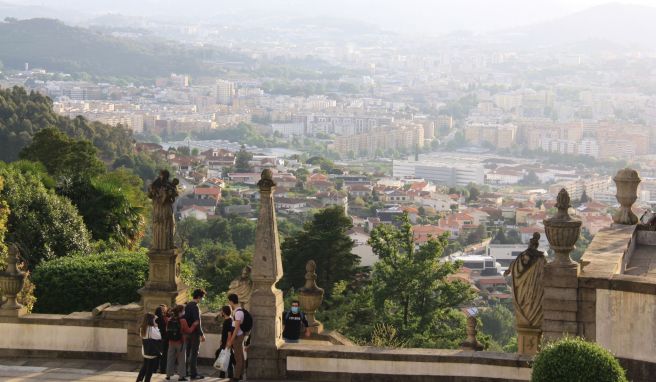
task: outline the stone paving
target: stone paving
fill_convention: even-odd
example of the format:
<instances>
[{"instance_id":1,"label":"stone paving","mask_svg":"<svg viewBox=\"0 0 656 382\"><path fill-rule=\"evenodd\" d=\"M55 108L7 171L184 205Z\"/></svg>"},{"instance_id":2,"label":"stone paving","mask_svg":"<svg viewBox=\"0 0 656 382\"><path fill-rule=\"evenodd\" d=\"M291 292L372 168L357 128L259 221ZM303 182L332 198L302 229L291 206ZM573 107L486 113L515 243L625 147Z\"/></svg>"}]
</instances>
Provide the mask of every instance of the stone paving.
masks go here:
<instances>
[{"instance_id":1,"label":"stone paving","mask_svg":"<svg viewBox=\"0 0 656 382\"><path fill-rule=\"evenodd\" d=\"M73 381L106 382L114 381L119 382L134 382L141 365L133 362L68 359L0 359L0 381L22 382L31 381ZM201 381L214 382L229 380L218 378L218 372L210 366L199 367L201 373L207 377ZM155 382L166 381L164 374L155 374L151 380ZM170 381L176 381L178 376L173 376Z\"/></svg>"}]
</instances>

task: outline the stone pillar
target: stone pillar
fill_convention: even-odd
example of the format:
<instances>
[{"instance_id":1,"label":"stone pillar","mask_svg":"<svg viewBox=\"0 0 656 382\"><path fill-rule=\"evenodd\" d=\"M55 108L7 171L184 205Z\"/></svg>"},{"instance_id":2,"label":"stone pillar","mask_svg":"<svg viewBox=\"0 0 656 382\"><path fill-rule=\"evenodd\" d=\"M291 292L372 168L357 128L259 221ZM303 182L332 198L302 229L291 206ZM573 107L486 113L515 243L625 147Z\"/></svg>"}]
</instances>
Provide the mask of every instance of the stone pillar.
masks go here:
<instances>
[{"instance_id":1,"label":"stone pillar","mask_svg":"<svg viewBox=\"0 0 656 382\"><path fill-rule=\"evenodd\" d=\"M323 325L315 319L315 312L320 307L323 300L324 290L318 287L316 283L317 274L316 273L316 264L314 260L309 260L306 265L306 272L305 277L306 281L304 287L299 289L299 300L301 309L306 315L309 326L310 332L315 334L323 331Z\"/></svg>"},{"instance_id":2,"label":"stone pillar","mask_svg":"<svg viewBox=\"0 0 656 382\"><path fill-rule=\"evenodd\" d=\"M261 179L258 183L260 194L259 216L256 231L255 253L253 257L252 272L253 290L250 303L253 320L253 329L251 333L251 343L248 350L249 368L247 372L249 379L278 379L284 377L285 369L279 365L278 350L282 343L282 324L283 302L282 292L274 286L282 276L282 264L278 232L273 199L273 195L275 188L271 170L267 169L262 172Z\"/></svg>"},{"instance_id":3,"label":"stone pillar","mask_svg":"<svg viewBox=\"0 0 656 382\"><path fill-rule=\"evenodd\" d=\"M19 270L17 266L19 259L19 252L18 248L15 244L9 245L9 255L7 259L7 268L4 272L0 273L0 289L4 294L7 299L5 303L0 306L0 317L18 317L26 314L26 308L17 301L17 296L20 292L22 290L26 274Z\"/></svg>"},{"instance_id":4,"label":"stone pillar","mask_svg":"<svg viewBox=\"0 0 656 382\"><path fill-rule=\"evenodd\" d=\"M626 168L625 169L619 170L613 179L616 184L617 191L616 196L617 201L620 203L621 207L613 216L613 221L615 224L628 225L634 225L638 223L638 217L632 212L631 208L637 199L637 189L641 180L636 170Z\"/></svg>"},{"instance_id":5,"label":"stone pillar","mask_svg":"<svg viewBox=\"0 0 656 382\"><path fill-rule=\"evenodd\" d=\"M545 266L543 282L544 287L543 306L543 322L542 326L543 340L552 341L567 335L577 335L578 329L577 319L578 303L578 276L580 269L579 264L571 260L569 254L574 248L580 234L582 222L578 219L571 217L568 211L570 207L570 198L566 190L562 189L558 195L556 206L558 210L557 214L551 218L544 220L545 231L551 247L555 252L556 258Z\"/></svg>"},{"instance_id":6,"label":"stone pillar","mask_svg":"<svg viewBox=\"0 0 656 382\"><path fill-rule=\"evenodd\" d=\"M187 297L187 287L181 280L181 254L177 248L165 250L150 249L148 253L149 261L149 270L148 279L144 287L138 291L142 298L141 302L146 312L153 312L161 304L165 304L169 306L186 303Z\"/></svg>"}]
</instances>

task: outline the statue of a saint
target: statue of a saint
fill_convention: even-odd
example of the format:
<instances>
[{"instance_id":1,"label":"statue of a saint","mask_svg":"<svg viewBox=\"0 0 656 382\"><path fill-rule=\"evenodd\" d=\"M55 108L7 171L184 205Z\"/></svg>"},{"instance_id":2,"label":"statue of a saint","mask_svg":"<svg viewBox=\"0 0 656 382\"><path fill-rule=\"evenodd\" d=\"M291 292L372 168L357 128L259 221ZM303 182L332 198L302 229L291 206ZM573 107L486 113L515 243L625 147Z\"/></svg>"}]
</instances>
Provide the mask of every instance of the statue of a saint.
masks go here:
<instances>
[{"instance_id":1,"label":"statue of a saint","mask_svg":"<svg viewBox=\"0 0 656 382\"><path fill-rule=\"evenodd\" d=\"M174 248L174 243L175 223L174 219L173 206L178 195L177 185L179 184L178 179L169 180L170 175L167 170L161 170L159 176L151 184L148 191L148 196L152 201L153 205L152 220L152 241L151 248L155 250L169 250Z\"/></svg>"},{"instance_id":2,"label":"statue of a saint","mask_svg":"<svg viewBox=\"0 0 656 382\"><path fill-rule=\"evenodd\" d=\"M251 274L252 270L251 266L244 267L240 276L232 281L229 286L228 294L234 293L239 297L239 301L244 308L248 310L250 306L249 305L253 289L253 282L251 278Z\"/></svg>"},{"instance_id":3,"label":"statue of a saint","mask_svg":"<svg viewBox=\"0 0 656 382\"><path fill-rule=\"evenodd\" d=\"M540 234L536 232L530 241L529 247L514 260L504 275L511 274L512 278L513 299L515 310L516 319L518 327L539 329L541 327L543 315L542 310L542 298L544 293L543 282L542 283L544 268L547 262L543 252L538 250L540 237Z\"/></svg>"}]
</instances>

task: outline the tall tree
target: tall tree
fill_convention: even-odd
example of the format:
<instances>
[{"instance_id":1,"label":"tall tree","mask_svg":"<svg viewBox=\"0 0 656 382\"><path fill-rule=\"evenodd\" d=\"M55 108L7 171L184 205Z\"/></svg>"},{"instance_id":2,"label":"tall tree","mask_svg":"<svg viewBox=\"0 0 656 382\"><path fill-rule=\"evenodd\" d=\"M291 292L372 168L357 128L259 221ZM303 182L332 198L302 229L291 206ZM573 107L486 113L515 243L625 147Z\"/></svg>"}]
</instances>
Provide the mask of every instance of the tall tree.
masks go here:
<instances>
[{"instance_id":1,"label":"tall tree","mask_svg":"<svg viewBox=\"0 0 656 382\"><path fill-rule=\"evenodd\" d=\"M252 169L249 162L253 159L253 154L247 151L243 144L240 149L236 155L235 172L250 172Z\"/></svg>"},{"instance_id":2,"label":"tall tree","mask_svg":"<svg viewBox=\"0 0 656 382\"><path fill-rule=\"evenodd\" d=\"M432 239L417 249L413 238L412 227L407 214L403 214L399 227L386 224L380 225L372 230L369 242L374 253L380 259L374 266L372 282L376 314L398 327L404 335L411 336L423 334L440 324L441 319L451 316L450 311L471 300L473 296L470 286L457 281L448 281L447 277L457 271L461 265L450 262L440 262L444 248L448 243L447 236L442 236Z\"/></svg>"},{"instance_id":3,"label":"tall tree","mask_svg":"<svg viewBox=\"0 0 656 382\"><path fill-rule=\"evenodd\" d=\"M4 261L6 253L7 248L5 244L5 235L7 231L7 222L9 214L9 209L8 205L5 200L0 198L0 266L4 266ZM0 194L4 187L4 178L0 176Z\"/></svg>"},{"instance_id":4,"label":"tall tree","mask_svg":"<svg viewBox=\"0 0 656 382\"><path fill-rule=\"evenodd\" d=\"M68 199L57 195L46 187L42 179L47 179L46 173L35 173L39 166L23 165L20 161L8 165L0 162L0 174L5 180L5 187L0 193L0 200L5 200L11 210L9 217L7 239L19 245L30 270L43 260L64 256L78 252L86 252L90 250L90 236L81 216Z\"/></svg>"},{"instance_id":5,"label":"tall tree","mask_svg":"<svg viewBox=\"0 0 656 382\"><path fill-rule=\"evenodd\" d=\"M317 284L329 290L337 282L343 280L353 280L360 262L360 257L352 253L355 242L348 236L347 231L352 228L352 221L345 213L343 208L339 206L334 206L322 210L315 214L312 220L306 223L303 230L286 239L282 245L282 255L285 274L280 283L280 288L287 289L291 287L298 288L304 285L305 264L310 260L314 260L317 264Z\"/></svg>"}]
</instances>

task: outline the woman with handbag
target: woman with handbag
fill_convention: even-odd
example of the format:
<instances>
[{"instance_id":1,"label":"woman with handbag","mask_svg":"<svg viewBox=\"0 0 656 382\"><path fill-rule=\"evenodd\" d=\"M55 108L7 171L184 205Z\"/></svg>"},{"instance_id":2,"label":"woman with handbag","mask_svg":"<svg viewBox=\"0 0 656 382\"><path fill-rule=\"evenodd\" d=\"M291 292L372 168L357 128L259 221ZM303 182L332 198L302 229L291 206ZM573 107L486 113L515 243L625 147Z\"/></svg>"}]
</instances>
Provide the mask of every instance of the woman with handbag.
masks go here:
<instances>
[{"instance_id":1,"label":"woman with handbag","mask_svg":"<svg viewBox=\"0 0 656 382\"><path fill-rule=\"evenodd\" d=\"M159 364L159 357L161 356L162 342L162 338L157 323L157 317L151 313L146 313L143 318L139 330L140 335L142 339L142 347L143 363L137 378L137 382L150 382L153 374L157 369Z\"/></svg>"},{"instance_id":2,"label":"woman with handbag","mask_svg":"<svg viewBox=\"0 0 656 382\"><path fill-rule=\"evenodd\" d=\"M157 318L157 325L159 329L160 333L162 337L162 354L159 360L159 374L166 374L167 359L168 345L168 340L166 332L166 325L167 317L169 313L169 309L166 304L162 304L156 309L155 314Z\"/></svg>"}]
</instances>

